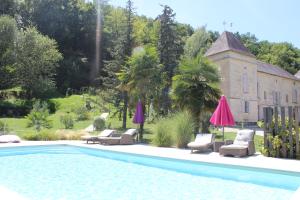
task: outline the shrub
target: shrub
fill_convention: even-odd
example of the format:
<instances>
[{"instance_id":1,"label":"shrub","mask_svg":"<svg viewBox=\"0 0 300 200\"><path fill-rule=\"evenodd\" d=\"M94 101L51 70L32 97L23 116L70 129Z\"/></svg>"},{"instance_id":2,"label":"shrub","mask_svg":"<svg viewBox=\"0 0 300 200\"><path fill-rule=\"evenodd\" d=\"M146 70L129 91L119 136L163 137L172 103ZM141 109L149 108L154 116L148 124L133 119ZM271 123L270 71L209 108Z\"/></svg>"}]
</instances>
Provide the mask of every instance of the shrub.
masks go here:
<instances>
[{"instance_id":1,"label":"shrub","mask_svg":"<svg viewBox=\"0 0 300 200\"><path fill-rule=\"evenodd\" d=\"M46 102L36 101L33 106L33 108L30 113L26 116L26 118L28 121L27 127L33 127L38 131L40 131L42 127L43 128L51 128L51 124L50 120L48 120L49 115L48 106Z\"/></svg>"},{"instance_id":2,"label":"shrub","mask_svg":"<svg viewBox=\"0 0 300 200\"><path fill-rule=\"evenodd\" d=\"M28 132L23 135L22 134L22 138L26 140L37 141L49 141L58 140L60 139L58 135L59 134L53 133L55 132L51 132L48 130L43 130L39 132Z\"/></svg>"},{"instance_id":3,"label":"shrub","mask_svg":"<svg viewBox=\"0 0 300 200\"><path fill-rule=\"evenodd\" d=\"M30 111L32 107L32 103L30 100L12 99L8 99L10 100L6 100L0 101L0 116L9 117L15 117L26 116Z\"/></svg>"},{"instance_id":4,"label":"shrub","mask_svg":"<svg viewBox=\"0 0 300 200\"><path fill-rule=\"evenodd\" d=\"M188 143L189 143L194 132L194 129L195 125L193 119L191 115L188 111L184 111L177 113L174 117L175 133L175 142L177 147L181 148L185 148Z\"/></svg>"},{"instance_id":5,"label":"shrub","mask_svg":"<svg viewBox=\"0 0 300 200\"><path fill-rule=\"evenodd\" d=\"M86 134L84 131L76 131L72 130L60 129L61 130L57 130L56 133L60 140L80 140L82 136Z\"/></svg>"},{"instance_id":6,"label":"shrub","mask_svg":"<svg viewBox=\"0 0 300 200\"><path fill-rule=\"evenodd\" d=\"M65 129L72 129L74 126L74 122L73 117L69 114L65 115L63 115L60 117L60 121L64 126Z\"/></svg>"},{"instance_id":7,"label":"shrub","mask_svg":"<svg viewBox=\"0 0 300 200\"><path fill-rule=\"evenodd\" d=\"M5 125L6 124L2 121L0 121L0 131L3 131L4 132L6 128Z\"/></svg>"},{"instance_id":8,"label":"shrub","mask_svg":"<svg viewBox=\"0 0 300 200\"><path fill-rule=\"evenodd\" d=\"M93 125L96 130L96 131L100 131L104 129L105 127L105 120L104 119L100 117L96 117L94 120Z\"/></svg>"},{"instance_id":9,"label":"shrub","mask_svg":"<svg viewBox=\"0 0 300 200\"><path fill-rule=\"evenodd\" d=\"M167 120L169 119L164 119L159 121L156 126L156 131L153 140L153 144L160 147L168 147L172 146L173 142L173 137L172 139L171 130L172 132L170 125L169 126L170 122Z\"/></svg>"},{"instance_id":10,"label":"shrub","mask_svg":"<svg viewBox=\"0 0 300 200\"><path fill-rule=\"evenodd\" d=\"M76 108L74 111L77 116L76 117L77 121L79 121L88 120L89 118L89 113L88 109L84 106L83 106Z\"/></svg>"}]
</instances>

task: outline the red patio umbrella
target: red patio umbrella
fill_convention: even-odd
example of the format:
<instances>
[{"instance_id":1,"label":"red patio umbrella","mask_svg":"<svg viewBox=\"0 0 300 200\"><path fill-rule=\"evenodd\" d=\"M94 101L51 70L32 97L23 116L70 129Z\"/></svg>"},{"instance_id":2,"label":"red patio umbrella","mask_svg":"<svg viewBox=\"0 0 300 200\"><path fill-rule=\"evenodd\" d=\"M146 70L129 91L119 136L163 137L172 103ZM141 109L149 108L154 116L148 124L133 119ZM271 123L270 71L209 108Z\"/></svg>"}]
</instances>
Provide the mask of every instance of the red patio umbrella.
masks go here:
<instances>
[{"instance_id":1,"label":"red patio umbrella","mask_svg":"<svg viewBox=\"0 0 300 200\"><path fill-rule=\"evenodd\" d=\"M224 140L224 126L233 126L235 123L234 119L229 106L227 102L226 98L223 94L221 98L219 101L218 105L211 118L210 117L210 121L213 125L218 126L222 126L223 138L223 142Z\"/></svg>"}]
</instances>

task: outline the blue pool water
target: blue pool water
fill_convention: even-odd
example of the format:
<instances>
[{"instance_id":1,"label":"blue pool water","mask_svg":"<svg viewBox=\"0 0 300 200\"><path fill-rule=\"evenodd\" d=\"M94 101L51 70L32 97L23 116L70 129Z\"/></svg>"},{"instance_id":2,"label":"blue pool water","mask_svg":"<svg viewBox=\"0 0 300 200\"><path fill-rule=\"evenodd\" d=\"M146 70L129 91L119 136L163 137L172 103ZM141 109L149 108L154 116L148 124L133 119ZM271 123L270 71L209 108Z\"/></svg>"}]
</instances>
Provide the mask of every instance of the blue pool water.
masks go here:
<instances>
[{"instance_id":1,"label":"blue pool water","mask_svg":"<svg viewBox=\"0 0 300 200\"><path fill-rule=\"evenodd\" d=\"M29 199L44 200L107 200L120 199L124 200L157 199L195 199L199 200L214 199L219 200L224 199L253 200L264 199L277 200L285 200L290 198L300 185L300 174L229 166L154 157L130 154L64 145L54 145L50 146L4 148L0 150L0 185Z\"/></svg>"}]
</instances>

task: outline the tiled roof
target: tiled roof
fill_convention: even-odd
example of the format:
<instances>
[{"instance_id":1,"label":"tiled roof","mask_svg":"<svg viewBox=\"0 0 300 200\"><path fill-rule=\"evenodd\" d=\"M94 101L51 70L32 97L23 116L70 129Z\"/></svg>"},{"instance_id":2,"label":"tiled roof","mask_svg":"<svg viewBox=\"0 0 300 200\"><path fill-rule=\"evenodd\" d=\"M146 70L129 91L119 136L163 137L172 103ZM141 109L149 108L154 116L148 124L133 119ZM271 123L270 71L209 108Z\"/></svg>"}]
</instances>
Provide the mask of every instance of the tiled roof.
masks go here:
<instances>
[{"instance_id":1,"label":"tiled roof","mask_svg":"<svg viewBox=\"0 0 300 200\"><path fill-rule=\"evenodd\" d=\"M300 79L297 78L295 74L295 76L291 74L283 69L277 66L270 64L259 61L258 62L258 66L257 70L260 72L262 72L270 74L277 76L283 77L285 78L297 80L299 81ZM298 71L297 75L299 73Z\"/></svg>"},{"instance_id":2,"label":"tiled roof","mask_svg":"<svg viewBox=\"0 0 300 200\"><path fill-rule=\"evenodd\" d=\"M214 55L215 54L226 51L230 50L234 51L254 57L254 55L242 44L240 40L235 37L233 33L225 31L221 35L212 45L207 51L205 55L206 56Z\"/></svg>"}]
</instances>

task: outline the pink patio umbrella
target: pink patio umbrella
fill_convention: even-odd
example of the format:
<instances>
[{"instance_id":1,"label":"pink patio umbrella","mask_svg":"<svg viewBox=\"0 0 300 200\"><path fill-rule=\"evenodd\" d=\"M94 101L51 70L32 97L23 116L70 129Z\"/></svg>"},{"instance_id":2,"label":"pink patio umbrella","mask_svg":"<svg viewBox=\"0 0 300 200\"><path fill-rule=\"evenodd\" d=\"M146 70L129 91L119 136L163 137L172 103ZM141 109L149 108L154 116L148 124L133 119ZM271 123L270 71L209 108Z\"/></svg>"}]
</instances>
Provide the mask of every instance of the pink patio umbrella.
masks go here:
<instances>
[{"instance_id":1,"label":"pink patio umbrella","mask_svg":"<svg viewBox=\"0 0 300 200\"><path fill-rule=\"evenodd\" d=\"M141 102L142 101L138 101L138 103L136 107L136 109L133 120L133 123L138 124L140 124L140 136L142 136L138 139L142 139L143 129L144 119L143 106Z\"/></svg>"},{"instance_id":2,"label":"pink patio umbrella","mask_svg":"<svg viewBox=\"0 0 300 200\"><path fill-rule=\"evenodd\" d=\"M235 123L234 119L229 106L227 102L226 98L223 94L221 98L219 101L218 105L211 118L210 119L211 124L215 125L216 126L222 126L223 138L223 142L224 140L224 126L233 126Z\"/></svg>"}]
</instances>

